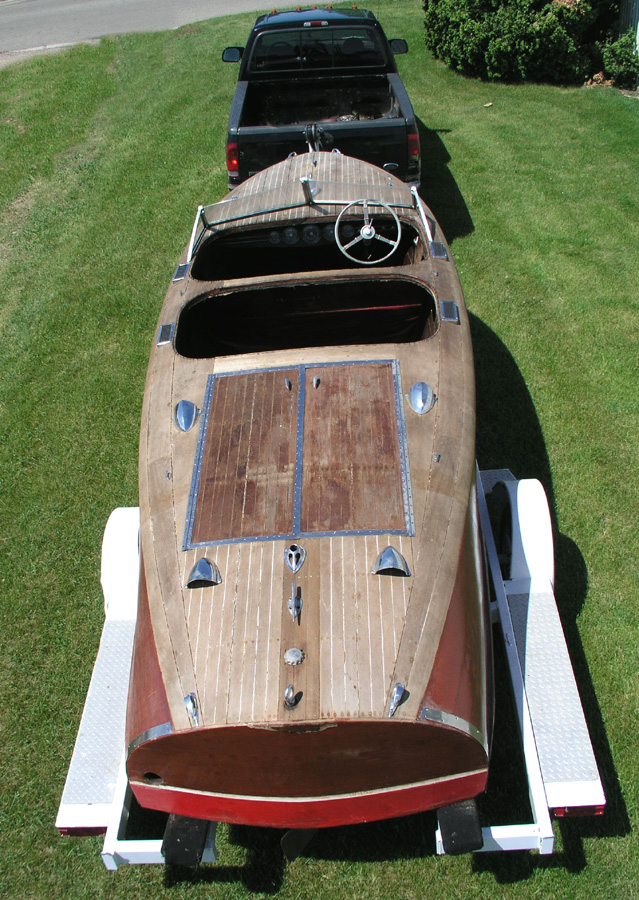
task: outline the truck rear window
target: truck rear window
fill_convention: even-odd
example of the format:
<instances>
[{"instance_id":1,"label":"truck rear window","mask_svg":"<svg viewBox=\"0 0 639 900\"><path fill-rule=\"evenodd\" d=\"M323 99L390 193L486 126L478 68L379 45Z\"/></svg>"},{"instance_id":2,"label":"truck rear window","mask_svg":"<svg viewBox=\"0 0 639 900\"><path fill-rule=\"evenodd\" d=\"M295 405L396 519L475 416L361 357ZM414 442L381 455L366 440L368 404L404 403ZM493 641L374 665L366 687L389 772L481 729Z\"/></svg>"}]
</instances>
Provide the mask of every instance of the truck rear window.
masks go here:
<instances>
[{"instance_id":1,"label":"truck rear window","mask_svg":"<svg viewBox=\"0 0 639 900\"><path fill-rule=\"evenodd\" d=\"M323 26L314 28L261 33L257 36L250 61L249 70L252 75L256 74L297 70L319 70L375 68L385 67L386 63L384 50L375 32L367 28L331 28Z\"/></svg>"}]
</instances>

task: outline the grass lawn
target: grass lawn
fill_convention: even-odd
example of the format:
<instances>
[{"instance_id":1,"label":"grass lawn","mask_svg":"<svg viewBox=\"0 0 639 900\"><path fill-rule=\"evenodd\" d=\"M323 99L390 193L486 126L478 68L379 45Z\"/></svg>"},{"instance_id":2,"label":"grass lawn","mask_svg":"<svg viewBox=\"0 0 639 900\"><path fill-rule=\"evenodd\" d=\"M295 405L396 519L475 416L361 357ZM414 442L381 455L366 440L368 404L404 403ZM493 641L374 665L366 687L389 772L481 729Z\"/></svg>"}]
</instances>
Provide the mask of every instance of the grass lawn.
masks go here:
<instances>
[{"instance_id":1,"label":"grass lawn","mask_svg":"<svg viewBox=\"0 0 639 900\"><path fill-rule=\"evenodd\" d=\"M112 507L137 504L137 438L146 364L162 298L200 202L212 202L225 194L225 130L237 69L219 62L224 45L243 43L253 15L217 19L168 33L111 38L0 70L0 697L0 897L51 900L276 896L286 898L568 899L639 898L639 659L638 566L639 376L639 99L610 90L486 84L465 80L432 59L424 49L419 0L381 0L372 4L390 36L406 36L412 51L398 62L422 125L423 191L451 242L473 318L479 411L478 456L481 467L510 467L518 477L540 477L549 493L556 530L557 598L608 798L605 817L556 824L556 854L551 858L525 853L441 859L434 854L434 815L324 832L292 866L282 866L274 833L222 826L218 833L219 865L191 874L147 866L107 873L100 860L101 839L62 839L53 827L104 618L98 568L102 531ZM503 693L497 729L503 738L498 770L485 802L494 820L506 817L517 786L517 747L508 736L508 699Z\"/></svg>"}]
</instances>

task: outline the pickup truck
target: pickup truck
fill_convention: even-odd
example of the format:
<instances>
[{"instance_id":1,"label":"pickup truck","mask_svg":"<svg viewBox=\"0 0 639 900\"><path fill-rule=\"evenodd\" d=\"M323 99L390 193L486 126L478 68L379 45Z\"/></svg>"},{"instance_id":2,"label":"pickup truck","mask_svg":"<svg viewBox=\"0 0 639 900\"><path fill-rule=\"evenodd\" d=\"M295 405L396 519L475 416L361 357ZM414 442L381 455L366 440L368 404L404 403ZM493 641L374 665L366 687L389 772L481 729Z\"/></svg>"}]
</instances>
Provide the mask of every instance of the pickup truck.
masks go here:
<instances>
[{"instance_id":1,"label":"pickup truck","mask_svg":"<svg viewBox=\"0 0 639 900\"><path fill-rule=\"evenodd\" d=\"M221 58L226 62L242 62L231 108L227 142L227 164L230 189L252 175L293 154L315 150L335 150L375 164L412 185L420 185L420 151L417 124L410 100L397 70L394 55L406 53L409 47L403 39L388 40L372 11L355 9L339 10L314 8L270 13L257 18L245 47L226 47Z\"/></svg>"}]
</instances>

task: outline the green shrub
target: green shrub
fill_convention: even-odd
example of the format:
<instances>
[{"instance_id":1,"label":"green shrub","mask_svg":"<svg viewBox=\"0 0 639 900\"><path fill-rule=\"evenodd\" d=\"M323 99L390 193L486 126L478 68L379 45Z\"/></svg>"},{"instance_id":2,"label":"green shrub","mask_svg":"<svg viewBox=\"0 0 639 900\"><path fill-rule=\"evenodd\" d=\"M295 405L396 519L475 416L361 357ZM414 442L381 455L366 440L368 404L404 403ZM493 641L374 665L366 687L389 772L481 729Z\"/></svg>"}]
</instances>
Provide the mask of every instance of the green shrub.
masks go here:
<instances>
[{"instance_id":1,"label":"green shrub","mask_svg":"<svg viewBox=\"0 0 639 900\"><path fill-rule=\"evenodd\" d=\"M639 80L639 57L637 53L635 36L632 30L629 30L615 40L609 38L601 48L604 73L606 77L612 79L615 85L620 88L635 89Z\"/></svg>"},{"instance_id":2,"label":"green shrub","mask_svg":"<svg viewBox=\"0 0 639 900\"><path fill-rule=\"evenodd\" d=\"M593 72L596 39L604 23L608 27L613 6L611 0L425 0L424 5L427 48L451 67L467 75L496 80L549 82L557 84L580 83ZM618 65L624 73L634 71L627 47L618 41L608 45L612 65Z\"/></svg>"}]
</instances>

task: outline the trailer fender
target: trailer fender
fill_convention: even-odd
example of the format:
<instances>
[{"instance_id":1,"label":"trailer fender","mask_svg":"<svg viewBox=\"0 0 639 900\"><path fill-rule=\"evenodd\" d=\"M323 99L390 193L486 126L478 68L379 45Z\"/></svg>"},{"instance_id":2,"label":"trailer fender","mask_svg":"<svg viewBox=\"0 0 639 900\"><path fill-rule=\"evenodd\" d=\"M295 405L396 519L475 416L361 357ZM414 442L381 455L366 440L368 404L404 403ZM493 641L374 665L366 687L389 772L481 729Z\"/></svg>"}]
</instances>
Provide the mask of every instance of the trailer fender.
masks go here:
<instances>
[{"instance_id":1,"label":"trailer fender","mask_svg":"<svg viewBox=\"0 0 639 900\"><path fill-rule=\"evenodd\" d=\"M505 580L526 582L526 589L530 591L543 591L549 588L554 589L554 552L552 527L547 498L543 486L536 478L501 482L507 496L508 505L502 518L500 541L502 550L509 556L509 570L504 573Z\"/></svg>"},{"instance_id":2,"label":"trailer fender","mask_svg":"<svg viewBox=\"0 0 639 900\"><path fill-rule=\"evenodd\" d=\"M138 506L127 508L116 508L109 517L103 536L101 560L101 582L104 598L105 618L123 621L136 619L139 581L140 561L139 542L140 516Z\"/></svg>"}]
</instances>

